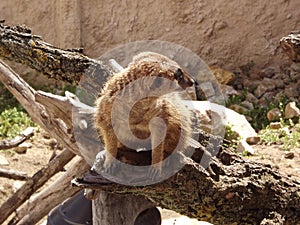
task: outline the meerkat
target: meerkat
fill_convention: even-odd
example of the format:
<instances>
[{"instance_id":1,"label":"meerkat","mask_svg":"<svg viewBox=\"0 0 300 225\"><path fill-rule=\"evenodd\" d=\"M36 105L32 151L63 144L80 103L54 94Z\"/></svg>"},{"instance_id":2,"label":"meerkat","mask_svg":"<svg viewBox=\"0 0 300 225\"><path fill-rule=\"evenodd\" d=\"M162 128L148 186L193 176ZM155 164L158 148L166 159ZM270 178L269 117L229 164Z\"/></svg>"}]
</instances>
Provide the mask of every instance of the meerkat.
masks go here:
<instances>
[{"instance_id":1,"label":"meerkat","mask_svg":"<svg viewBox=\"0 0 300 225\"><path fill-rule=\"evenodd\" d=\"M95 126L104 143L106 151L104 165L104 169L108 169L112 167L112 158L116 158L119 150L124 146L135 150L142 148L146 148L151 150L151 165L154 166L164 160L176 150L184 152L190 146L195 146L197 142L192 139L192 128L191 113L181 102L181 98L191 98L195 101L195 95L185 92L189 88L193 89L197 82L174 61L162 55L151 52L143 52L134 57L132 62L125 69L109 78L96 101L96 111L94 117ZM158 166L158 171L162 168Z\"/></svg>"}]
</instances>

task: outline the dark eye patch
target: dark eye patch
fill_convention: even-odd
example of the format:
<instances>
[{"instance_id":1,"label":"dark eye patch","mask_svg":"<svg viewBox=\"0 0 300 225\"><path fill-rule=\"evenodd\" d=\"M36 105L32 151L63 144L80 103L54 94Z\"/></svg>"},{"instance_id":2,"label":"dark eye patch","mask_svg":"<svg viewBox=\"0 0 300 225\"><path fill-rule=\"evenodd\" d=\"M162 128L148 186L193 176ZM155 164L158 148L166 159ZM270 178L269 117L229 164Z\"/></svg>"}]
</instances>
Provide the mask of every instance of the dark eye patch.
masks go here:
<instances>
[{"instance_id":1,"label":"dark eye patch","mask_svg":"<svg viewBox=\"0 0 300 225\"><path fill-rule=\"evenodd\" d=\"M179 67L176 72L174 74L174 78L179 82L181 82L183 79L183 72Z\"/></svg>"}]
</instances>

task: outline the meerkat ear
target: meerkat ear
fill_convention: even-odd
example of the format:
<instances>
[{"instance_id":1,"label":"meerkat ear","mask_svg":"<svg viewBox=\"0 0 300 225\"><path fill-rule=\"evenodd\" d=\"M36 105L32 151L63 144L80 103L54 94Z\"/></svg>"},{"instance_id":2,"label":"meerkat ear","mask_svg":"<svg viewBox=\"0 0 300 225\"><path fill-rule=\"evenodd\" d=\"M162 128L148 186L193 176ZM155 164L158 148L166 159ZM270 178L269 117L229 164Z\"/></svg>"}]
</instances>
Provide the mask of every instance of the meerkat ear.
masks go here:
<instances>
[{"instance_id":1,"label":"meerkat ear","mask_svg":"<svg viewBox=\"0 0 300 225\"><path fill-rule=\"evenodd\" d=\"M179 82L181 82L183 79L183 73L181 69L179 67L176 72L174 74L175 79Z\"/></svg>"}]
</instances>

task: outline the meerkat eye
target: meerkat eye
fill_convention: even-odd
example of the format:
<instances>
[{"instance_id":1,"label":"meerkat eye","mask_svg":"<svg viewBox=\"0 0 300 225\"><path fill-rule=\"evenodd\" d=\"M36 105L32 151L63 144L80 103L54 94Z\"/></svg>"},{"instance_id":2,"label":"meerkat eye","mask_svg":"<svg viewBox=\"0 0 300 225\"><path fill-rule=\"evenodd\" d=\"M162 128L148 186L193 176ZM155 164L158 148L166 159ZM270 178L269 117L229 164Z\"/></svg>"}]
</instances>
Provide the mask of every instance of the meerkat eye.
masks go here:
<instances>
[{"instance_id":1,"label":"meerkat eye","mask_svg":"<svg viewBox=\"0 0 300 225\"><path fill-rule=\"evenodd\" d=\"M175 79L179 82L181 82L183 79L183 73L181 69L179 67L176 72L174 74Z\"/></svg>"}]
</instances>

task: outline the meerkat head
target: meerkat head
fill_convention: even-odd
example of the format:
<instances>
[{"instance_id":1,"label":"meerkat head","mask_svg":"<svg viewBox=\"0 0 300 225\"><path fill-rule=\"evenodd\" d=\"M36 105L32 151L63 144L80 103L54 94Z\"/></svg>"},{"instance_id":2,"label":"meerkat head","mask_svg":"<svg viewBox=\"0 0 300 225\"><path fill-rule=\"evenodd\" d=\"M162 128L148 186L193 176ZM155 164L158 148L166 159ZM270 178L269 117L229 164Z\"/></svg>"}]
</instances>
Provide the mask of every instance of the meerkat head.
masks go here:
<instances>
[{"instance_id":1,"label":"meerkat head","mask_svg":"<svg viewBox=\"0 0 300 225\"><path fill-rule=\"evenodd\" d=\"M196 80L177 63L169 58L163 55L157 53L151 52L142 52L134 57L132 63L131 62L132 65L141 64L147 64L151 63L151 65L156 66L160 69L161 73L159 76L163 76L161 74L163 74L164 78L167 78L173 81L174 81L191 96L193 100L197 100L197 88L198 84Z\"/></svg>"}]
</instances>

